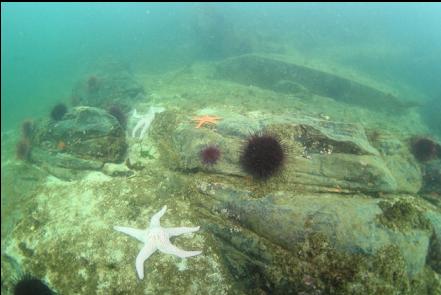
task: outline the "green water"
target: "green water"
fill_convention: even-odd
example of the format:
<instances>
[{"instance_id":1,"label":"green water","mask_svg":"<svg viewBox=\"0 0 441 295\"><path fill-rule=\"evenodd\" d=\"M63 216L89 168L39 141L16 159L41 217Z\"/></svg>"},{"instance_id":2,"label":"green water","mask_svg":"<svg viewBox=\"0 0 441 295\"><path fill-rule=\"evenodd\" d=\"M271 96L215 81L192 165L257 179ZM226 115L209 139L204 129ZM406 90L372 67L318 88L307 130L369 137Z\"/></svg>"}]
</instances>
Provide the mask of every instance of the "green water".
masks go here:
<instances>
[{"instance_id":1,"label":"green water","mask_svg":"<svg viewBox=\"0 0 441 295\"><path fill-rule=\"evenodd\" d=\"M42 279L54 289L66 292L72 286L74 294L237 294L352 294L437 294L441 289L441 188L441 147L441 3L360 4L326 3L129 3L1 3L2 263L2 291L10 292L14 284L11 278L24 271ZM136 242L112 231L114 224L141 227L166 203L171 209L164 217L166 226L201 226L203 230L179 245L187 249L203 249L204 257L179 260L153 258L151 272L146 264L146 279L139 285L135 270ZM67 117L58 123L49 117L54 105L64 103L72 115L76 106L92 106L103 121L110 105L121 106L128 125L108 121L122 131L103 144L75 146L86 139L74 132L64 134L59 129ZM265 130L276 134L282 143L287 160L273 178L259 182L243 171L243 143L249 134ZM298 229L295 220L303 214L295 208L318 209L320 216L338 216L317 222L329 241L311 235L287 245L283 237ZM348 246L322 225L337 219L348 223L353 217L362 232L372 230L372 236L353 238L367 247ZM161 106L166 110L151 117L152 125L145 138L131 136L139 121L132 111L147 115L151 106ZM201 165L202 146L221 148L219 164ZM412 260L400 231L415 239L416 248L428 250ZM219 116L220 120L195 129L194 117L206 115ZM64 258L76 274L71 281L58 265ZM27 138L22 132L22 122L33 121L34 134ZM25 160L16 143L25 140L32 150ZM399 251L382 248L376 252L375 238L382 242L388 236L387 246L398 246ZM101 166L109 162L120 164L113 175ZM414 147L421 137L430 141L430 147ZM76 169L74 165L87 165L101 165L99 169ZM90 240L96 253L87 252L83 240ZM375 218L386 230L368 228ZM320 208L320 196L330 194L327 205ZM312 258L291 253L305 248ZM396 205L376 205L376 202L398 200ZM277 229L265 226L272 223L291 225ZM260 197L264 208L250 209ZM211 193L221 199L200 202ZM354 203L346 205L347 196L354 196ZM71 125L86 134L90 129ZM341 260L337 267L327 262ZM373 275L361 278L362 271ZM53 258L40 262L46 254ZM263 224L254 212L262 214ZM214 184L212 191L202 189ZM321 254L330 260L320 261ZM235 189L219 189L224 185ZM80 225L83 220L92 226ZM107 286L116 280L116 287Z\"/></svg>"},{"instance_id":2,"label":"green water","mask_svg":"<svg viewBox=\"0 0 441 295\"><path fill-rule=\"evenodd\" d=\"M55 102L66 101L76 77L98 58L109 55L123 59L137 70L160 72L178 68L196 62L222 58L250 52L298 52L308 58L321 58L346 65L377 79L414 88L428 98L439 98L441 90L438 81L441 71L441 39L439 15L439 4L383 4L379 5L357 4L289 4L283 5L261 4L123 4L60 4L56 5L34 4L12 4L4 3L2 9L2 130L13 128L25 118L43 114Z\"/></svg>"}]
</instances>

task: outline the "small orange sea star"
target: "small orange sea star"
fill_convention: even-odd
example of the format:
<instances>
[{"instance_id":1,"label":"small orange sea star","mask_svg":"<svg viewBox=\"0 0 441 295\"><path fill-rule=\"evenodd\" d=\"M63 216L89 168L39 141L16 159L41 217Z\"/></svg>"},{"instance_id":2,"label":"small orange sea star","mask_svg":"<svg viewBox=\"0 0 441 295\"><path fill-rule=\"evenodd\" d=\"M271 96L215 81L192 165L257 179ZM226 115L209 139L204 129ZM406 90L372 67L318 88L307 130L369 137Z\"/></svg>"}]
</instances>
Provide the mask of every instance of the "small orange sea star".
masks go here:
<instances>
[{"instance_id":1,"label":"small orange sea star","mask_svg":"<svg viewBox=\"0 0 441 295\"><path fill-rule=\"evenodd\" d=\"M60 150L64 150L66 147L66 145L64 141L60 140L57 145L57 148Z\"/></svg>"},{"instance_id":2,"label":"small orange sea star","mask_svg":"<svg viewBox=\"0 0 441 295\"><path fill-rule=\"evenodd\" d=\"M200 128L202 126L206 123L218 124L217 123L217 121L221 119L221 117L206 115L202 116L195 117L194 116L193 121L197 121L198 123L196 126L196 128Z\"/></svg>"}]
</instances>

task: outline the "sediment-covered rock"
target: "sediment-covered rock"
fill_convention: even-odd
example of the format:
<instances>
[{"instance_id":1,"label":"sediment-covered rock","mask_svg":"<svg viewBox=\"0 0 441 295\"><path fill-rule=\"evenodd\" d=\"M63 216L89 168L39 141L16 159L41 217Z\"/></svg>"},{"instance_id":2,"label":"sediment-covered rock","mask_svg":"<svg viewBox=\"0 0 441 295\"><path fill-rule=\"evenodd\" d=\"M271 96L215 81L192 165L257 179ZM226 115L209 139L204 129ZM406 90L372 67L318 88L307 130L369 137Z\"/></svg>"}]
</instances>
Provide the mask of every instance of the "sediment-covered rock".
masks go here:
<instances>
[{"instance_id":1,"label":"sediment-covered rock","mask_svg":"<svg viewBox=\"0 0 441 295\"><path fill-rule=\"evenodd\" d=\"M196 128L187 122L179 125L172 131L168 156L172 155L175 160L171 165L177 169L188 171L202 171L221 174L243 176L245 175L240 166L240 154L247 137L256 132L268 132L279 137L287 152L287 160L281 174L284 183L294 190L317 192L364 192L371 193L384 192L388 193L399 192L417 193L421 186L421 172L414 162L392 152L388 155L380 153L376 148L372 146L367 138L364 130L360 125L323 120L299 114L283 115L267 115L263 114L257 119L250 114L240 115L220 110L216 113L223 118L216 126L209 126L205 128ZM206 165L201 161L200 152L206 145L214 145L218 147L221 153L219 161L214 165Z\"/></svg>"},{"instance_id":2,"label":"sediment-covered rock","mask_svg":"<svg viewBox=\"0 0 441 295\"><path fill-rule=\"evenodd\" d=\"M125 139L125 132L116 119L104 110L98 108L81 106L74 108L69 112L59 121L43 120L36 123L31 145L32 145L31 160L50 171L55 175L65 178L70 178L69 173L72 176L81 170L99 170L106 162L121 162L124 158L127 146Z\"/></svg>"},{"instance_id":3,"label":"sediment-covered rock","mask_svg":"<svg viewBox=\"0 0 441 295\"><path fill-rule=\"evenodd\" d=\"M142 86L128 70L120 69L116 71L101 71L98 73L87 76L80 80L73 89L71 98L73 105L84 105L105 108L107 108L112 105L116 105L120 106L125 110L130 109L130 105L137 101L146 100L145 91Z\"/></svg>"},{"instance_id":4,"label":"sediment-covered rock","mask_svg":"<svg viewBox=\"0 0 441 295\"><path fill-rule=\"evenodd\" d=\"M247 85L252 85L282 93L290 93L300 95L304 92L309 92L318 95L332 98L336 100L350 104L361 106L378 111L384 111L389 112L399 110L403 110L416 104L403 101L393 94L377 88L352 79L311 67L286 61L282 58L277 58L258 55L250 54L224 60L217 65L217 77L221 79L225 79Z\"/></svg>"}]
</instances>

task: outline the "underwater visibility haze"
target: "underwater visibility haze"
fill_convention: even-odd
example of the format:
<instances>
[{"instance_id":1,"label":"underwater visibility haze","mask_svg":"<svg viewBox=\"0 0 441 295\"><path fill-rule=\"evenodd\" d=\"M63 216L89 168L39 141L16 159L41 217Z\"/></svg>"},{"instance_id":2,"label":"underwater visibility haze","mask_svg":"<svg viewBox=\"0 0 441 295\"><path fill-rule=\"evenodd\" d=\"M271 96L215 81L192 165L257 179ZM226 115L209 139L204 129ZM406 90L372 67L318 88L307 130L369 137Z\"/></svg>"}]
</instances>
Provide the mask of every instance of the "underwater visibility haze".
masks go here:
<instances>
[{"instance_id":1,"label":"underwater visibility haze","mask_svg":"<svg viewBox=\"0 0 441 295\"><path fill-rule=\"evenodd\" d=\"M441 81L441 3L27 3L1 3L1 293L14 294L441 294Z\"/></svg>"}]
</instances>

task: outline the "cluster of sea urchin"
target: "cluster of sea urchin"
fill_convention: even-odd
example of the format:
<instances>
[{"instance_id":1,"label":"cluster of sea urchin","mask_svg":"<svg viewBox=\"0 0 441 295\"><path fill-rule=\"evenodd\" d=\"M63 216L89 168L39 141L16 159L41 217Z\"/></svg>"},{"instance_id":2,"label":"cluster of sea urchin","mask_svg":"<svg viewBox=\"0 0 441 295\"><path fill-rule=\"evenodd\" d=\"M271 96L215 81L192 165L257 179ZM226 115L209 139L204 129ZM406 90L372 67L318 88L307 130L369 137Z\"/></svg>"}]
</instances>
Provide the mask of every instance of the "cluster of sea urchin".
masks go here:
<instances>
[{"instance_id":1,"label":"cluster of sea urchin","mask_svg":"<svg viewBox=\"0 0 441 295\"><path fill-rule=\"evenodd\" d=\"M264 180L274 175L280 170L284 163L286 158L285 150L277 137L273 135L265 133L261 134L257 133L249 137L247 141L242 149L240 157L240 163L243 170L255 178L255 179ZM200 157L203 164L212 166L217 163L220 158L221 152L218 146L210 145L203 148L200 152Z\"/></svg>"}]
</instances>

